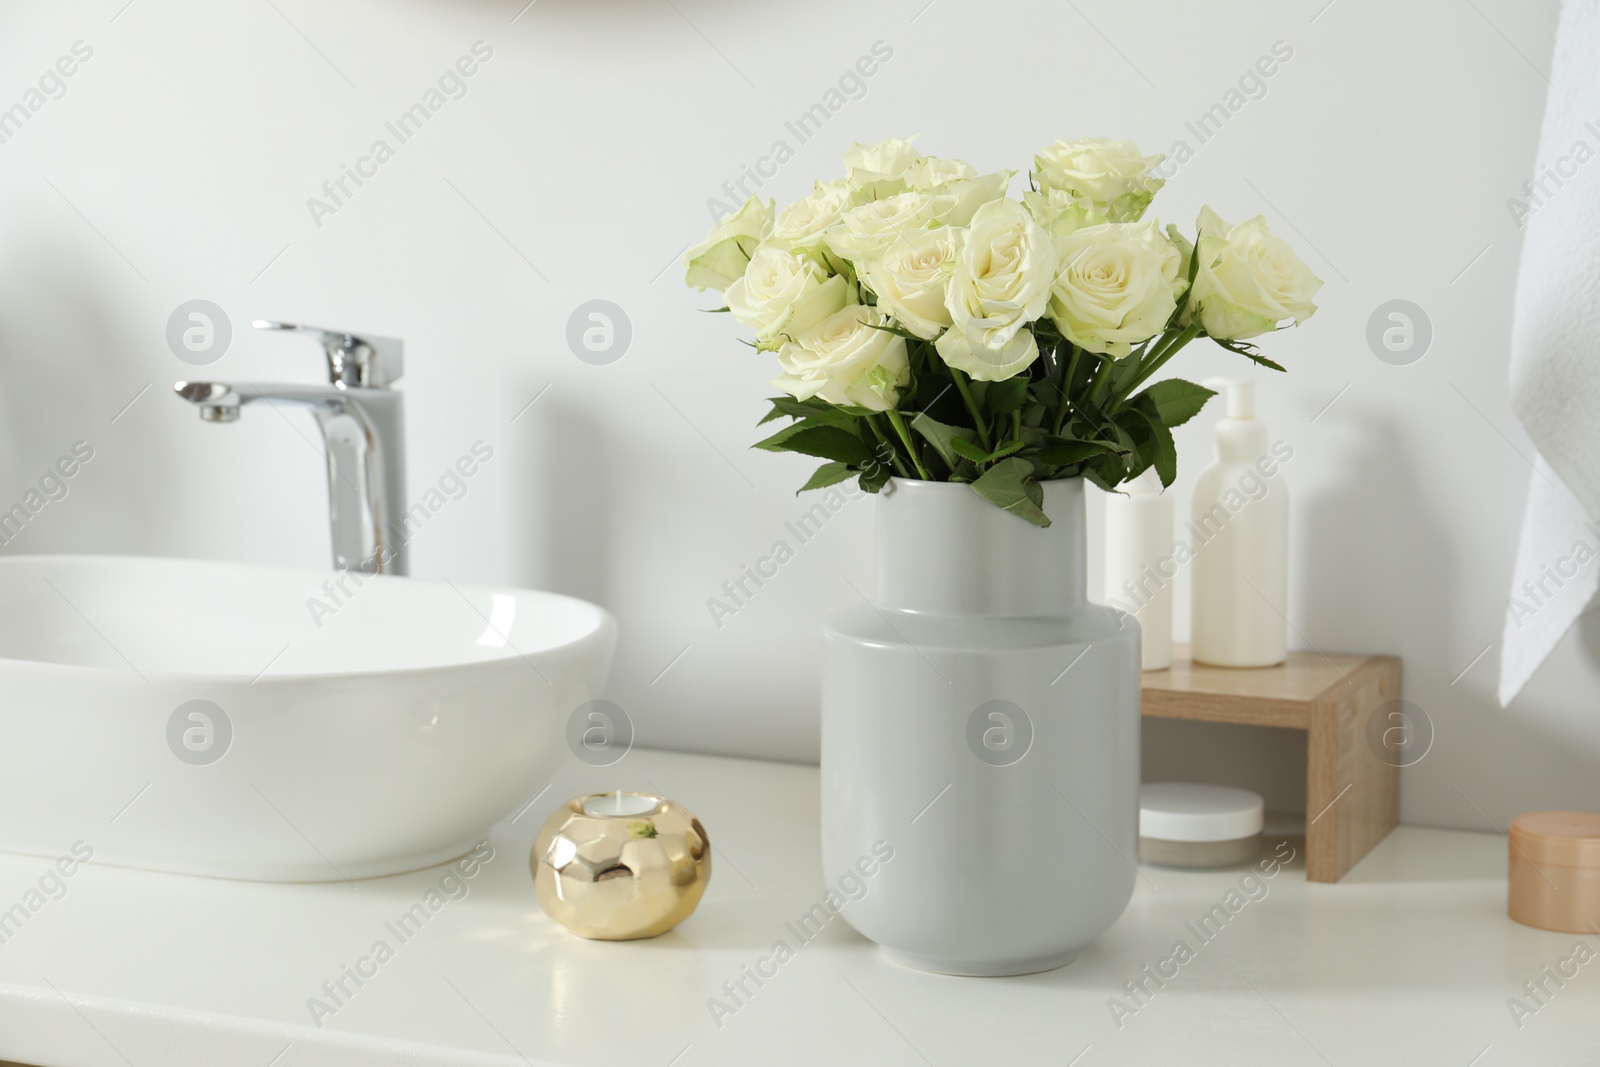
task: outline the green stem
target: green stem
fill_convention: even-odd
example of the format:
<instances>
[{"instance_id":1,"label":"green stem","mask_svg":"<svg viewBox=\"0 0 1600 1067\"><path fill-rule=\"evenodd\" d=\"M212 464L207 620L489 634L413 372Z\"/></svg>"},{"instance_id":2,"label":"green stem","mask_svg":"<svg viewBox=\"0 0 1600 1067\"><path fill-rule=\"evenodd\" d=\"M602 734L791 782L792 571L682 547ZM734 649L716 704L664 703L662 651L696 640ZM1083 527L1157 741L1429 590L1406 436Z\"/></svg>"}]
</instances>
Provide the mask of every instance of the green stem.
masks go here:
<instances>
[{"instance_id":1,"label":"green stem","mask_svg":"<svg viewBox=\"0 0 1600 1067\"><path fill-rule=\"evenodd\" d=\"M1196 318L1190 325L1177 334L1169 341L1158 347L1156 354L1145 363L1127 390L1127 395L1131 395L1135 390L1152 376L1179 351L1188 343L1200 335L1203 329Z\"/></svg>"},{"instance_id":2,"label":"green stem","mask_svg":"<svg viewBox=\"0 0 1600 1067\"><path fill-rule=\"evenodd\" d=\"M898 451L884 434L872 416L866 415L865 421L879 442L889 453L895 468L902 477L910 477L909 473L901 459Z\"/></svg>"},{"instance_id":3,"label":"green stem","mask_svg":"<svg viewBox=\"0 0 1600 1067\"><path fill-rule=\"evenodd\" d=\"M1175 329L1170 327L1151 342L1145 355L1145 359L1158 354L1164 348L1173 343L1186 327L1179 327Z\"/></svg>"},{"instance_id":4,"label":"green stem","mask_svg":"<svg viewBox=\"0 0 1600 1067\"><path fill-rule=\"evenodd\" d=\"M1090 386L1088 395L1090 400L1098 406L1100 390L1109 377L1114 366L1114 361L1107 357L1102 357L1100 366Z\"/></svg>"},{"instance_id":5,"label":"green stem","mask_svg":"<svg viewBox=\"0 0 1600 1067\"><path fill-rule=\"evenodd\" d=\"M1081 350L1075 345L1071 345L1071 353L1060 384L1060 400L1054 423L1054 433L1059 436L1065 420L1065 416L1070 404L1070 390L1081 355Z\"/></svg>"},{"instance_id":6,"label":"green stem","mask_svg":"<svg viewBox=\"0 0 1600 1067\"><path fill-rule=\"evenodd\" d=\"M1152 343L1142 357L1142 366L1147 367L1159 365L1157 361L1163 360L1165 355L1179 340L1187 328L1183 328L1167 333Z\"/></svg>"},{"instance_id":7,"label":"green stem","mask_svg":"<svg viewBox=\"0 0 1600 1067\"><path fill-rule=\"evenodd\" d=\"M987 426L970 391L964 373L954 367L949 367L952 379L972 418L982 446L986 453L993 450Z\"/></svg>"},{"instance_id":8,"label":"green stem","mask_svg":"<svg viewBox=\"0 0 1600 1067\"><path fill-rule=\"evenodd\" d=\"M898 411L890 409L887 413L889 420L905 447L918 473L923 480L933 480L927 469L919 458L907 427Z\"/></svg>"},{"instance_id":9,"label":"green stem","mask_svg":"<svg viewBox=\"0 0 1600 1067\"><path fill-rule=\"evenodd\" d=\"M1021 412L1020 408L1013 411L1012 426L1012 439L1021 441Z\"/></svg>"}]
</instances>

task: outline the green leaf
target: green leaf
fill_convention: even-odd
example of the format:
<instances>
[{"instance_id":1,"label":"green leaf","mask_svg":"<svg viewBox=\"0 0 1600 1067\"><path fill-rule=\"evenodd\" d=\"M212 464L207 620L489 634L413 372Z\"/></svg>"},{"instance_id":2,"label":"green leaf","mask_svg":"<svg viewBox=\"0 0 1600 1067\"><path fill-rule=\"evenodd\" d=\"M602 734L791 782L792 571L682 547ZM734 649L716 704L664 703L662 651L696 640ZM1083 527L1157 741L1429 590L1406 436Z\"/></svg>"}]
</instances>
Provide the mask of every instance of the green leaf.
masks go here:
<instances>
[{"instance_id":1,"label":"green leaf","mask_svg":"<svg viewBox=\"0 0 1600 1067\"><path fill-rule=\"evenodd\" d=\"M797 496L801 493L811 490L823 488L842 482L850 478L855 473L848 463L833 461L825 464L818 468L803 486L796 492Z\"/></svg>"},{"instance_id":2,"label":"green leaf","mask_svg":"<svg viewBox=\"0 0 1600 1067\"><path fill-rule=\"evenodd\" d=\"M1260 354L1259 351L1242 349L1237 349L1238 352L1255 363L1272 370L1286 373L1287 368L1276 362Z\"/></svg>"},{"instance_id":3,"label":"green leaf","mask_svg":"<svg viewBox=\"0 0 1600 1067\"><path fill-rule=\"evenodd\" d=\"M800 400L790 396L769 398L775 410L762 420L763 423L781 414L797 419L814 419L823 424L849 429L853 427L853 421L856 416L825 401L815 399Z\"/></svg>"},{"instance_id":4,"label":"green leaf","mask_svg":"<svg viewBox=\"0 0 1600 1067\"><path fill-rule=\"evenodd\" d=\"M1174 442L1165 425L1147 411L1136 408L1129 408L1118 415L1119 424L1124 424L1135 440L1137 460L1126 469L1125 480L1130 480L1153 466L1156 470L1164 488L1170 486L1176 475L1177 456Z\"/></svg>"},{"instance_id":5,"label":"green leaf","mask_svg":"<svg viewBox=\"0 0 1600 1067\"><path fill-rule=\"evenodd\" d=\"M1156 449L1154 465L1162 484L1163 488L1170 487L1175 480L1177 471L1177 454L1175 443L1167 426L1158 421L1151 424L1155 432L1155 443Z\"/></svg>"},{"instance_id":6,"label":"green leaf","mask_svg":"<svg viewBox=\"0 0 1600 1067\"><path fill-rule=\"evenodd\" d=\"M858 481L860 488L869 493L878 493L891 478L892 472L888 465L881 463L872 463L862 472Z\"/></svg>"},{"instance_id":7,"label":"green leaf","mask_svg":"<svg viewBox=\"0 0 1600 1067\"><path fill-rule=\"evenodd\" d=\"M1018 457L1011 457L998 462L972 483L972 488L990 502L1040 527L1049 527L1050 521L1042 510L1043 490L1033 476L1033 466L1028 460Z\"/></svg>"},{"instance_id":8,"label":"green leaf","mask_svg":"<svg viewBox=\"0 0 1600 1067\"><path fill-rule=\"evenodd\" d=\"M1113 485L1136 477L1152 465L1155 454L1154 435L1149 414L1136 408L1128 408L1118 413L1111 427L1127 449L1114 466L1098 460L1096 465Z\"/></svg>"},{"instance_id":9,"label":"green leaf","mask_svg":"<svg viewBox=\"0 0 1600 1067\"><path fill-rule=\"evenodd\" d=\"M1169 428L1182 425L1199 412L1212 396L1216 395L1215 391L1185 380L1174 378L1152 384L1132 399L1133 404L1146 397L1153 403L1161 422Z\"/></svg>"},{"instance_id":10,"label":"green leaf","mask_svg":"<svg viewBox=\"0 0 1600 1067\"><path fill-rule=\"evenodd\" d=\"M786 446L784 442L805 427L802 423L794 423L779 430L770 436L755 443L750 447L773 451L784 451Z\"/></svg>"},{"instance_id":11,"label":"green leaf","mask_svg":"<svg viewBox=\"0 0 1600 1067\"><path fill-rule=\"evenodd\" d=\"M1115 441L1110 441L1097 437L1087 437L1074 434L1045 434L1045 441L1050 445L1081 444L1093 445L1105 452L1116 452L1124 450L1122 445ZM1082 423L1078 424L1091 431L1093 428Z\"/></svg>"},{"instance_id":12,"label":"green leaf","mask_svg":"<svg viewBox=\"0 0 1600 1067\"><path fill-rule=\"evenodd\" d=\"M1286 372L1286 368L1272 360L1260 354L1256 346L1244 342L1234 341L1224 341L1213 338L1214 342L1228 350L1244 356L1259 365L1281 372Z\"/></svg>"},{"instance_id":13,"label":"green leaf","mask_svg":"<svg viewBox=\"0 0 1600 1067\"><path fill-rule=\"evenodd\" d=\"M1030 379L1023 373L1011 378L989 384L984 402L989 410L998 415L1005 415L1021 407L1026 398Z\"/></svg>"},{"instance_id":14,"label":"green leaf","mask_svg":"<svg viewBox=\"0 0 1600 1067\"><path fill-rule=\"evenodd\" d=\"M922 340L919 336L898 325L878 325L869 327L881 331L913 341Z\"/></svg>"},{"instance_id":15,"label":"green leaf","mask_svg":"<svg viewBox=\"0 0 1600 1067\"><path fill-rule=\"evenodd\" d=\"M991 462L1012 454L1024 447L1024 442L1020 439L1015 439L1008 443L1003 444L988 455L985 460Z\"/></svg>"},{"instance_id":16,"label":"green leaf","mask_svg":"<svg viewBox=\"0 0 1600 1067\"><path fill-rule=\"evenodd\" d=\"M1048 434L1044 436L1046 444L1034 458L1041 463L1054 466L1071 465L1099 455L1113 455L1128 451L1123 445L1116 442L1093 438L1085 438Z\"/></svg>"},{"instance_id":17,"label":"green leaf","mask_svg":"<svg viewBox=\"0 0 1600 1067\"><path fill-rule=\"evenodd\" d=\"M953 450L960 456L978 464L989 463L1016 452L1025 446L1025 442L1019 438L1002 444L992 451L984 452L982 448L968 440L957 440L952 442Z\"/></svg>"},{"instance_id":18,"label":"green leaf","mask_svg":"<svg viewBox=\"0 0 1600 1067\"><path fill-rule=\"evenodd\" d=\"M1287 373L1287 368L1257 353L1247 352L1245 355L1259 365L1281 372Z\"/></svg>"},{"instance_id":19,"label":"green leaf","mask_svg":"<svg viewBox=\"0 0 1600 1067\"><path fill-rule=\"evenodd\" d=\"M756 425L762 425L781 416L787 416L799 420L751 446L772 451L781 451L787 449L787 441L797 434L807 429L819 427L834 427L852 436L859 436L857 417L840 409L829 407L822 410L813 410L793 405L806 403L789 401L787 405L774 400L774 410Z\"/></svg>"},{"instance_id":20,"label":"green leaf","mask_svg":"<svg viewBox=\"0 0 1600 1067\"><path fill-rule=\"evenodd\" d=\"M971 442L974 431L949 425L938 421L923 413L919 413L910 421L910 427L927 440L947 466L953 470L957 465L957 454L951 446L957 441Z\"/></svg>"},{"instance_id":21,"label":"green leaf","mask_svg":"<svg viewBox=\"0 0 1600 1067\"><path fill-rule=\"evenodd\" d=\"M758 443L754 447L772 451L790 451L860 466L873 459L871 450L861 439L848 431L834 426L813 426L799 424Z\"/></svg>"},{"instance_id":22,"label":"green leaf","mask_svg":"<svg viewBox=\"0 0 1600 1067\"><path fill-rule=\"evenodd\" d=\"M958 455L977 463L985 462L990 454L968 438L958 438L951 441L952 450Z\"/></svg>"},{"instance_id":23,"label":"green leaf","mask_svg":"<svg viewBox=\"0 0 1600 1067\"><path fill-rule=\"evenodd\" d=\"M1037 462L1052 466L1065 466L1075 464L1091 457L1114 450L1103 442L1079 441L1067 444L1053 445L1044 448L1033 457Z\"/></svg>"},{"instance_id":24,"label":"green leaf","mask_svg":"<svg viewBox=\"0 0 1600 1067\"><path fill-rule=\"evenodd\" d=\"M1121 482L1120 471L1116 473L1116 477L1110 477L1097 467L1086 467L1083 472L1083 476L1105 492L1116 492L1116 486Z\"/></svg>"},{"instance_id":25,"label":"green leaf","mask_svg":"<svg viewBox=\"0 0 1600 1067\"><path fill-rule=\"evenodd\" d=\"M750 447L773 451L783 451L788 450L787 441L806 429L815 427L817 424L800 421L789 425L780 429L769 437L755 443Z\"/></svg>"}]
</instances>

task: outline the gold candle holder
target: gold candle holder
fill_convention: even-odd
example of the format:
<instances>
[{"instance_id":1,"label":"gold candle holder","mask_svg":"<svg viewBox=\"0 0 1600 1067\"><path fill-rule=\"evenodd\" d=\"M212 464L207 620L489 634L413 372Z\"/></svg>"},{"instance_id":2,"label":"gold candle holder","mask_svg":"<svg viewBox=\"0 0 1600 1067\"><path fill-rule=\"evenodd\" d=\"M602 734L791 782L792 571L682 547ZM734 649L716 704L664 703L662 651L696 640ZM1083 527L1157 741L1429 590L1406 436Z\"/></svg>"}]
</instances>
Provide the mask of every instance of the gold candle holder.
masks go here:
<instances>
[{"instance_id":1,"label":"gold candle holder","mask_svg":"<svg viewBox=\"0 0 1600 1067\"><path fill-rule=\"evenodd\" d=\"M692 812L658 795L617 791L575 797L553 813L541 829L529 858L538 901L546 914L577 935L590 939L623 940L653 937L670 930L692 914L703 895L711 875L711 851L706 832Z\"/></svg>"}]
</instances>

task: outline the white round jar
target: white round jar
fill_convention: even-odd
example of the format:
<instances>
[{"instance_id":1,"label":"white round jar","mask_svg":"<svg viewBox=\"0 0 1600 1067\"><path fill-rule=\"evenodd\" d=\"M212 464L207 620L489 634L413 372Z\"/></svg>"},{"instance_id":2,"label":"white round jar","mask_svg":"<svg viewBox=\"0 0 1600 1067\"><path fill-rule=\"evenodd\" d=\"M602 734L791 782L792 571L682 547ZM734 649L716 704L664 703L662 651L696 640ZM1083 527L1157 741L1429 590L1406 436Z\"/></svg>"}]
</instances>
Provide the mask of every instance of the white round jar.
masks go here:
<instances>
[{"instance_id":1,"label":"white round jar","mask_svg":"<svg viewBox=\"0 0 1600 1067\"><path fill-rule=\"evenodd\" d=\"M1143 862L1163 866L1189 868L1222 868L1249 862L1260 853L1264 823L1264 800L1259 794L1241 788L1197 783L1166 782L1144 784L1140 791L1140 855Z\"/></svg>"}]
</instances>

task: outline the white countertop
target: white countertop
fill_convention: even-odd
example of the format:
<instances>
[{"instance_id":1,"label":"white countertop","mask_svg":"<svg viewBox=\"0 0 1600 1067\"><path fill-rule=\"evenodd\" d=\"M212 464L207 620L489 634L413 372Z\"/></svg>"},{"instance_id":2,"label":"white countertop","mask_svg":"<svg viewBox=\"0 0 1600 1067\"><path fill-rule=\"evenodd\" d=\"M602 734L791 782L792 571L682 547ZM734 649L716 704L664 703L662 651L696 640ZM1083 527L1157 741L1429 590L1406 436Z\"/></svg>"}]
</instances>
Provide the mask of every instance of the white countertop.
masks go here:
<instances>
[{"instance_id":1,"label":"white countertop","mask_svg":"<svg viewBox=\"0 0 1600 1067\"><path fill-rule=\"evenodd\" d=\"M1504 917L1506 844L1498 835L1400 827L1339 885L1307 884L1297 863L1273 877L1206 943L1187 926L1238 887L1244 872L1193 873L1145 867L1126 915L1072 965L1047 974L1005 979L960 979L913 972L887 961L838 919L804 945L784 925L822 899L815 768L635 750L610 769L573 764L525 814L492 830L493 859L404 944L384 926L436 887L444 868L355 883L276 885L207 880L87 865L0 947L0 1058L48 1067L471 1065L943 1064L1310 1065L1436 1064L1449 1067L1600 1065L1600 958L1585 963L1518 1026L1507 1005L1546 966L1556 967L1581 940L1600 957L1600 938L1534 931ZM526 857L542 819L570 795L616 787L658 790L699 814L715 847L714 878L698 913L670 934L644 942L596 943L574 938L545 918L535 903ZM306 1002L381 939L397 948L319 1029ZM718 1027L707 1003L783 939L796 953ZM1109 1000L1163 957L1182 939L1194 954L1141 1008L1115 1022ZM0 855L0 911L21 900L51 865L40 858Z\"/></svg>"}]
</instances>

